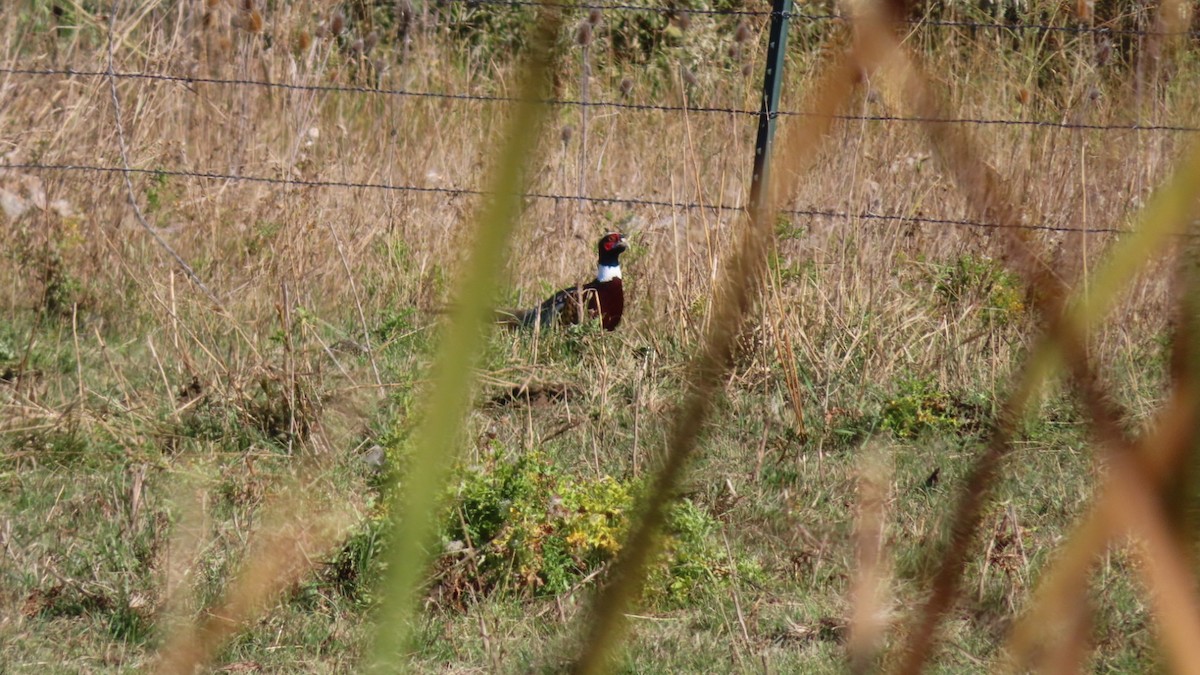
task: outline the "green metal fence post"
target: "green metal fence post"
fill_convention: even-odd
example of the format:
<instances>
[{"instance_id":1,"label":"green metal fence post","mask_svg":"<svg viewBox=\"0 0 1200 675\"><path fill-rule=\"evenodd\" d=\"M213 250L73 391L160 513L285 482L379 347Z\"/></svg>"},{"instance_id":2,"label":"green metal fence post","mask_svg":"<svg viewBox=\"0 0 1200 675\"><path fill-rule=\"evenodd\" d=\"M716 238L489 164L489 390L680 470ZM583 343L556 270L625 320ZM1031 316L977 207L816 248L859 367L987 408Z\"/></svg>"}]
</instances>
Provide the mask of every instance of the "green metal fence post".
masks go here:
<instances>
[{"instance_id":1,"label":"green metal fence post","mask_svg":"<svg viewBox=\"0 0 1200 675\"><path fill-rule=\"evenodd\" d=\"M766 206L769 193L769 162L779 104L789 22L794 0L773 0L767 59L764 77L763 94L755 151L750 200L750 205L757 218L757 212Z\"/></svg>"}]
</instances>

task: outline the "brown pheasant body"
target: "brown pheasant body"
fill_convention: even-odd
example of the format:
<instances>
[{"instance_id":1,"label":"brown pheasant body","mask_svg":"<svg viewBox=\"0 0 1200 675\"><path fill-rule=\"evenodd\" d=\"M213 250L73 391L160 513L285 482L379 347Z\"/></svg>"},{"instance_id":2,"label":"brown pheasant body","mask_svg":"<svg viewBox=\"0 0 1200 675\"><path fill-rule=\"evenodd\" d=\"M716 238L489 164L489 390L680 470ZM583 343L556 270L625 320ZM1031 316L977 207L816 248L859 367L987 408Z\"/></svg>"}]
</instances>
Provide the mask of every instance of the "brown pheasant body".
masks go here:
<instances>
[{"instance_id":1,"label":"brown pheasant body","mask_svg":"<svg viewBox=\"0 0 1200 675\"><path fill-rule=\"evenodd\" d=\"M528 326L574 325L588 320L599 319L603 328L609 331L615 330L621 322L624 309L624 294L618 255L628 247L624 236L618 233L610 233L601 239L598 245L599 258L598 271L595 279L585 284L565 288L557 292L532 309L503 310L498 313L498 321L511 326Z\"/></svg>"}]
</instances>

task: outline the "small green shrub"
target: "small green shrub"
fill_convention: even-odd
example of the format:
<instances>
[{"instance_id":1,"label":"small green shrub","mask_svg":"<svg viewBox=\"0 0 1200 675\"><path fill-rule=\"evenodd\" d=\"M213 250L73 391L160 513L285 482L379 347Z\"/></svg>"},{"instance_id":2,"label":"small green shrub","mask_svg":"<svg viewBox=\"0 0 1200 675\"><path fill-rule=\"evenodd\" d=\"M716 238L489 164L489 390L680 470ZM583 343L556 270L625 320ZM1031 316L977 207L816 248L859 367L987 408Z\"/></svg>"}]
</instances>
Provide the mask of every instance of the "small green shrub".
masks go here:
<instances>
[{"instance_id":1,"label":"small green shrub","mask_svg":"<svg viewBox=\"0 0 1200 675\"><path fill-rule=\"evenodd\" d=\"M443 601L458 605L477 597L503 592L521 597L543 596L566 592L616 558L627 535L640 484L608 476L592 479L567 474L536 452L505 460L494 451L483 465L461 469L442 523L442 555L438 563L434 593ZM714 582L723 583L735 572L753 575L758 568L753 560L735 560L732 570L727 552L715 542L716 520L686 499L671 508L662 555L652 570L646 593L649 601L680 601Z\"/></svg>"},{"instance_id":2,"label":"small green shrub","mask_svg":"<svg viewBox=\"0 0 1200 675\"><path fill-rule=\"evenodd\" d=\"M12 341L6 336L0 334L0 365L16 361L18 357L17 349Z\"/></svg>"},{"instance_id":3,"label":"small green shrub","mask_svg":"<svg viewBox=\"0 0 1200 675\"><path fill-rule=\"evenodd\" d=\"M941 301L952 307L959 307L971 303L979 303L984 320L1005 323L1020 318L1025 312L1023 288L1019 278L997 261L984 256L965 255L960 257L938 274L935 281L935 290Z\"/></svg>"},{"instance_id":4,"label":"small green shrub","mask_svg":"<svg viewBox=\"0 0 1200 675\"><path fill-rule=\"evenodd\" d=\"M400 338L413 331L417 314L416 310L411 306L387 311L381 318L372 332L375 338L381 342L386 343Z\"/></svg>"},{"instance_id":5,"label":"small green shrub","mask_svg":"<svg viewBox=\"0 0 1200 675\"><path fill-rule=\"evenodd\" d=\"M151 214L161 211L165 203L171 200L170 189L168 183L168 178L166 174L161 172L155 172L150 179L150 184L146 191L146 213Z\"/></svg>"},{"instance_id":6,"label":"small green shrub","mask_svg":"<svg viewBox=\"0 0 1200 675\"><path fill-rule=\"evenodd\" d=\"M775 232L777 240L781 241L802 239L809 234L808 228L804 224L796 222L786 214L781 213L776 216Z\"/></svg>"},{"instance_id":7,"label":"small green shrub","mask_svg":"<svg viewBox=\"0 0 1200 675\"><path fill-rule=\"evenodd\" d=\"M683 499L669 511L664 555L660 564L651 569L647 591L651 598L672 606L682 605L695 600L695 596L714 587L722 589L735 575L743 580L764 581L764 571L757 559L747 556L730 557L729 552L718 543L718 523L705 511L689 500Z\"/></svg>"},{"instance_id":8,"label":"small green shrub","mask_svg":"<svg viewBox=\"0 0 1200 675\"><path fill-rule=\"evenodd\" d=\"M919 379L901 381L897 394L885 400L881 414L881 428L891 431L897 438L914 438L928 432L952 432L973 431L981 425L983 412L982 405L937 389L931 381Z\"/></svg>"},{"instance_id":9,"label":"small green shrub","mask_svg":"<svg viewBox=\"0 0 1200 675\"><path fill-rule=\"evenodd\" d=\"M264 220L258 222L245 239L244 244L244 254L247 259L258 259L259 256L270 253L274 242L285 226L281 221ZM150 194L156 194L156 201L161 199L158 192L148 192L148 200Z\"/></svg>"},{"instance_id":10,"label":"small green shrub","mask_svg":"<svg viewBox=\"0 0 1200 675\"><path fill-rule=\"evenodd\" d=\"M525 596L559 593L616 555L628 526L633 497L629 486L607 476L595 481L583 481L562 474L540 455L528 454L508 463L493 456L486 466L467 470L459 483L443 532L447 551L453 552L468 547L481 552L467 585L486 593L503 586ZM460 585L463 579L447 578L448 583ZM451 588L451 595L458 595L458 590Z\"/></svg>"},{"instance_id":11,"label":"small green shrub","mask_svg":"<svg viewBox=\"0 0 1200 675\"><path fill-rule=\"evenodd\" d=\"M817 281L817 266L810 260L794 261L776 251L770 255L768 262L769 268L782 284L797 283L807 280Z\"/></svg>"},{"instance_id":12,"label":"small green shrub","mask_svg":"<svg viewBox=\"0 0 1200 675\"><path fill-rule=\"evenodd\" d=\"M114 640L121 643L138 644L146 642L153 633L153 625L147 614L132 606L127 598L116 605L108 614L108 631Z\"/></svg>"},{"instance_id":13,"label":"small green shrub","mask_svg":"<svg viewBox=\"0 0 1200 675\"><path fill-rule=\"evenodd\" d=\"M82 287L80 282L69 270L60 252L55 247L46 254L42 271L42 279L44 286L43 305L48 314L58 316L70 316L74 308L79 301Z\"/></svg>"},{"instance_id":14,"label":"small green shrub","mask_svg":"<svg viewBox=\"0 0 1200 675\"><path fill-rule=\"evenodd\" d=\"M363 606L369 605L374 599L373 591L381 577L381 567L376 562L383 549L383 535L387 526L387 520L382 511L378 510L368 517L363 525L354 532L346 543L325 568L320 581L330 586L340 594Z\"/></svg>"}]
</instances>

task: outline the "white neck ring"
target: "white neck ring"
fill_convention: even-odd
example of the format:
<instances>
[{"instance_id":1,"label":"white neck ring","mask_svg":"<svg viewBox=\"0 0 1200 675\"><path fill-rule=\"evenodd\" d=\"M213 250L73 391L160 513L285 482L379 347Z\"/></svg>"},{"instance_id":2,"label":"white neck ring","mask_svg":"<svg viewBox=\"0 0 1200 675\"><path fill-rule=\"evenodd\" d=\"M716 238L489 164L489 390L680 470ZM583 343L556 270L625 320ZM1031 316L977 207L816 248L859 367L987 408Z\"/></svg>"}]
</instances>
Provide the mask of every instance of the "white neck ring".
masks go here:
<instances>
[{"instance_id":1,"label":"white neck ring","mask_svg":"<svg viewBox=\"0 0 1200 675\"><path fill-rule=\"evenodd\" d=\"M621 278L621 270L619 265L599 265L596 280L601 283L607 282L613 279Z\"/></svg>"}]
</instances>

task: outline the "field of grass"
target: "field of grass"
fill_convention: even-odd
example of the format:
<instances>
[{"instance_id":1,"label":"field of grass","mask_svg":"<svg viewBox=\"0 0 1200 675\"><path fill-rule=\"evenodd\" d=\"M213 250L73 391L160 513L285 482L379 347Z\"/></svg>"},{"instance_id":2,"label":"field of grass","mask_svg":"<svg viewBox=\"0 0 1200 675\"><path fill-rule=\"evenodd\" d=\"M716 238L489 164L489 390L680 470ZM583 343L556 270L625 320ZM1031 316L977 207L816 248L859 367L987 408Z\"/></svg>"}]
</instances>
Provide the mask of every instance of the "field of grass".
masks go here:
<instances>
[{"instance_id":1,"label":"field of grass","mask_svg":"<svg viewBox=\"0 0 1200 675\"><path fill-rule=\"evenodd\" d=\"M481 196L377 187L485 189L512 111L505 102L400 95L399 91L515 96L519 76L506 35L515 10L396 3L125 2L114 18L92 4L24 0L0 17L0 165L0 198L0 672L122 672L203 661L219 672L345 672L362 668L375 643L396 494L404 494L438 350L475 231ZM992 221L926 126L869 117L912 116L901 65L866 72L805 171L789 181L754 302L676 495L616 664L624 672L861 672L896 666L944 555L955 511L1045 321L1000 228L947 226L920 218ZM470 410L459 429L407 665L418 672L560 671L579 654L592 609L660 467L745 220L741 212L530 198L521 214L492 303L526 306L593 273L595 239L617 228L633 241L623 260L628 312L614 334L590 324L547 333L490 331L475 367ZM922 28L901 36L952 117L1063 122L1084 128L1010 124L958 125L1017 206L1028 244L1064 284L1082 292L1119 238L1105 229L1129 230L1182 160L1194 133L1095 127L1200 124L1200 51L1180 37L1141 47L1098 35ZM689 110L553 106L525 178L528 192L741 206L747 200L756 118L694 107L757 109L767 17L654 15L659 27L608 11L579 39L583 10L568 13L553 97L674 106ZM1014 624L1104 483L1108 461L1074 385L1052 385L1015 426L928 669L975 673L1002 666ZM1149 431L1169 394L1183 288L1176 249L1149 258L1084 346L1124 434ZM1057 654L1051 625L1032 664L1052 670L1074 658L1088 672L1149 672L1169 666L1152 599L1137 538L1117 538L1090 567L1081 619L1061 643L1087 645L1079 656ZM844 25L794 25L782 107L806 111L831 60L852 46ZM241 81L237 83L104 77L111 51L112 70ZM796 209L897 215L895 219L801 215ZM667 35L644 55L620 39ZM67 68L94 74L36 75L12 70ZM267 181L185 176L179 171L257 177ZM263 82L337 86L333 89L264 87ZM1035 2L1031 18L1066 20ZM806 117L783 116L782 138Z\"/></svg>"}]
</instances>

